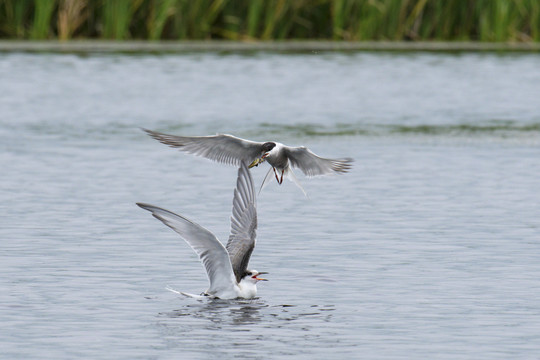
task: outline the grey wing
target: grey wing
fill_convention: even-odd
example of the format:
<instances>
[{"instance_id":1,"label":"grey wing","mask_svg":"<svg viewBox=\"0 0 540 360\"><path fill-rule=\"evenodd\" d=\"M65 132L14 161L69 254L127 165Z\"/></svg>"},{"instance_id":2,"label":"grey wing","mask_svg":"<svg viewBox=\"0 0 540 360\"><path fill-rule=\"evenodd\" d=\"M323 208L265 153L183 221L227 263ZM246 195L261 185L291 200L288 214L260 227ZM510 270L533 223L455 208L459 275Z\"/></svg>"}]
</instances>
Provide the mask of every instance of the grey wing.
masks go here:
<instances>
[{"instance_id":1,"label":"grey wing","mask_svg":"<svg viewBox=\"0 0 540 360\"><path fill-rule=\"evenodd\" d=\"M232 269L228 254L225 248L211 232L197 224L181 216L164 209L152 205L141 203L137 203L138 206L151 212L153 216L160 220L180 235L193 249L198 255L206 270L210 285L207 293L212 294L222 292L234 291L235 278Z\"/></svg>"},{"instance_id":2,"label":"grey wing","mask_svg":"<svg viewBox=\"0 0 540 360\"><path fill-rule=\"evenodd\" d=\"M305 147L284 147L284 151L293 167L299 168L306 176L311 176L324 175L334 173L342 174L348 172L352 165L353 159L349 158L337 159L333 159L323 158L318 156Z\"/></svg>"},{"instance_id":3,"label":"grey wing","mask_svg":"<svg viewBox=\"0 0 540 360\"><path fill-rule=\"evenodd\" d=\"M242 163L238 171L237 184L234 192L233 205L231 219L231 231L226 248L228 252L236 279L239 283L246 270L255 245L256 239L257 219L255 189L251 175L245 163Z\"/></svg>"},{"instance_id":4,"label":"grey wing","mask_svg":"<svg viewBox=\"0 0 540 360\"><path fill-rule=\"evenodd\" d=\"M141 129L149 135L162 143L194 155L201 156L219 162L238 166L243 162L249 163L262 155L262 143L247 140L225 134L221 134L212 136L182 136L170 135L145 129Z\"/></svg>"}]
</instances>

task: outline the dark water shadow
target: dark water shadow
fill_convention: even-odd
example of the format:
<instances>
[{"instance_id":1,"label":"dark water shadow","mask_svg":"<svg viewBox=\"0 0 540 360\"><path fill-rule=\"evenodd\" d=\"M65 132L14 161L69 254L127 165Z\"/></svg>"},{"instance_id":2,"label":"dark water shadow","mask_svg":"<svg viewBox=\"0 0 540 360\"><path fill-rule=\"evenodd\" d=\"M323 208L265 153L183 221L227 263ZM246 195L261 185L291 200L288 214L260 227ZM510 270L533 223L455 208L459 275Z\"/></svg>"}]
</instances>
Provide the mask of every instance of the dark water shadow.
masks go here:
<instances>
[{"instance_id":1,"label":"dark water shadow","mask_svg":"<svg viewBox=\"0 0 540 360\"><path fill-rule=\"evenodd\" d=\"M160 317L174 318L191 317L198 319L205 319L214 324L228 324L232 325L247 324L252 324L261 321L260 310L268 306L264 301L257 299L243 300L201 299L203 300L186 299L187 304L178 309L165 313L159 313Z\"/></svg>"},{"instance_id":2,"label":"dark water shadow","mask_svg":"<svg viewBox=\"0 0 540 360\"><path fill-rule=\"evenodd\" d=\"M255 324L261 323L266 326L270 326L275 325L279 327L280 323L300 320L304 318L316 318L323 321L330 321L332 317L332 312L336 310L335 305L303 305L283 304L272 305L259 298L249 300L241 299L228 300L216 299L185 299L186 304L179 308L169 312L160 313L158 316L162 318L175 319L190 318L190 320L207 320L206 325L200 324L204 327L213 328L221 326L232 326Z\"/></svg>"},{"instance_id":3,"label":"dark water shadow","mask_svg":"<svg viewBox=\"0 0 540 360\"><path fill-rule=\"evenodd\" d=\"M187 354L203 355L213 358L229 358L234 357L259 359L267 359L269 354L292 355L305 354L294 350L299 342L313 350L321 346L321 339L339 333L340 328L336 305L286 304L272 304L260 298L248 300L192 299L193 298L180 299L179 305L175 310L158 313L155 326L163 345L167 351L180 349Z\"/></svg>"}]
</instances>

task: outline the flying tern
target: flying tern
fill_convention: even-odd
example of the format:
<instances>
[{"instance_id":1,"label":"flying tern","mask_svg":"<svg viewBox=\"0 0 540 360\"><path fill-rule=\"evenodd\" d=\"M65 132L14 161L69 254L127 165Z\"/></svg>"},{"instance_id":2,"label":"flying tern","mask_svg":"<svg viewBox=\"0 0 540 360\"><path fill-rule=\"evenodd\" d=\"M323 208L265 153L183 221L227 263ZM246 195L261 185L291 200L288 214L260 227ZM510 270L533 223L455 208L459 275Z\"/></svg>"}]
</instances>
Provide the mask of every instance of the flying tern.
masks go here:
<instances>
[{"instance_id":1,"label":"flying tern","mask_svg":"<svg viewBox=\"0 0 540 360\"><path fill-rule=\"evenodd\" d=\"M142 208L151 212L153 216L160 220L179 234L193 249L198 255L205 268L209 281L210 286L202 295L223 299L242 298L250 299L256 296L257 292L256 284L260 281L267 280L258 276L267 273L247 269L248 264L256 242L257 217L255 192L251 175L246 164L241 162L238 172L237 184L234 193L231 221L231 231L226 247L210 231L180 215L155 206L142 203L136 203ZM194 296L186 293L181 293L187 296Z\"/></svg>"},{"instance_id":2,"label":"flying tern","mask_svg":"<svg viewBox=\"0 0 540 360\"><path fill-rule=\"evenodd\" d=\"M263 142L258 142L247 140L226 134L221 134L210 136L179 136L166 134L146 129L141 129L149 135L162 143L194 155L201 156L219 162L238 166L243 162L250 164L249 169L265 161L269 163L271 167L264 179L261 189L270 181L272 171L279 185L283 183L283 177L287 177L292 181L306 194L304 190L295 177L290 166L298 168L308 177L321 175L346 173L351 167L352 158L332 159L320 157L304 146L298 147L290 147L275 141Z\"/></svg>"}]
</instances>

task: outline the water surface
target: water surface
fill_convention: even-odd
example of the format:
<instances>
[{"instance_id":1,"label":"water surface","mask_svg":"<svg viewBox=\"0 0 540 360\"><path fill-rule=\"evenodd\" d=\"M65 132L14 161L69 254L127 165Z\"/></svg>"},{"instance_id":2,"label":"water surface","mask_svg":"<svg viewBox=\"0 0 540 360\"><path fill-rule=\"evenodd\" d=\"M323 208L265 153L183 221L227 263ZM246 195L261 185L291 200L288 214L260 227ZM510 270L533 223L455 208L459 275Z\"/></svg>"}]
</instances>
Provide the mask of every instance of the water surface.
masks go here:
<instances>
[{"instance_id":1,"label":"water surface","mask_svg":"<svg viewBox=\"0 0 540 360\"><path fill-rule=\"evenodd\" d=\"M3 355L9 358L132 358L363 358L507 359L536 357L540 350L540 216L539 154L540 146L540 55L351 53L222 55L209 52L189 55L75 55L2 53L0 57L0 214L0 287L0 338ZM258 197L259 227L257 245L249 267L270 272L255 300L198 302L167 291L167 287L198 294L208 283L194 252L173 232L134 204L145 201L181 214L212 230L221 240L227 239L236 169L177 152L144 135L139 126L177 134L200 135L224 132L255 140L275 139L289 145L305 145L324 157L354 157L354 168L348 175L309 179L296 172L309 198L289 182L269 185ZM257 185L263 181L265 165L252 170Z\"/></svg>"}]
</instances>

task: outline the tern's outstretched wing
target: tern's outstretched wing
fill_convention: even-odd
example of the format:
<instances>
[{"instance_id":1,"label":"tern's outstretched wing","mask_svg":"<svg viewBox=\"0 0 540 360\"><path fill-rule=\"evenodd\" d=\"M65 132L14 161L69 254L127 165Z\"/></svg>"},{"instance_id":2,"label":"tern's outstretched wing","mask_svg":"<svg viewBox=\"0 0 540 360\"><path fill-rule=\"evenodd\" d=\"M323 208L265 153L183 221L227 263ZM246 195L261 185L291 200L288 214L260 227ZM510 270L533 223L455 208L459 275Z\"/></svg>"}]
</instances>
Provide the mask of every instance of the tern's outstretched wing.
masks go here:
<instances>
[{"instance_id":1,"label":"tern's outstretched wing","mask_svg":"<svg viewBox=\"0 0 540 360\"><path fill-rule=\"evenodd\" d=\"M262 147L263 143L246 140L225 134L221 134L212 136L191 136L193 137L169 135L145 129L141 129L152 137L162 143L194 155L201 156L219 162L239 166L243 162L250 163L254 160L262 155Z\"/></svg>"},{"instance_id":2,"label":"tern's outstretched wing","mask_svg":"<svg viewBox=\"0 0 540 360\"><path fill-rule=\"evenodd\" d=\"M226 248L229 254L234 273L238 283L242 278L246 270L255 245L256 240L257 219L255 189L251 175L245 163L242 163L238 171L237 184L234 192L233 205L231 219L231 233Z\"/></svg>"},{"instance_id":3,"label":"tern's outstretched wing","mask_svg":"<svg viewBox=\"0 0 540 360\"><path fill-rule=\"evenodd\" d=\"M211 232L197 224L183 217L161 208L155 206L142 203L136 203L140 207L151 212L153 216L160 220L180 235L193 249L198 255L206 270L210 284L208 291L209 294L214 294L234 292L235 277L234 276L228 254L225 248Z\"/></svg>"},{"instance_id":4,"label":"tern's outstretched wing","mask_svg":"<svg viewBox=\"0 0 540 360\"><path fill-rule=\"evenodd\" d=\"M283 150L288 158L292 166L298 168L307 176L314 176L335 173L342 174L340 173L345 173L351 168L353 159L349 158L339 159L333 159L323 158L318 156L305 147L284 147Z\"/></svg>"}]
</instances>

